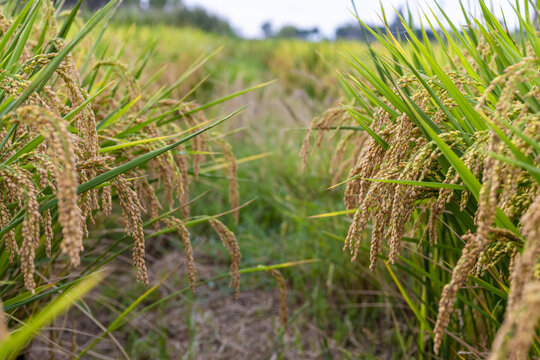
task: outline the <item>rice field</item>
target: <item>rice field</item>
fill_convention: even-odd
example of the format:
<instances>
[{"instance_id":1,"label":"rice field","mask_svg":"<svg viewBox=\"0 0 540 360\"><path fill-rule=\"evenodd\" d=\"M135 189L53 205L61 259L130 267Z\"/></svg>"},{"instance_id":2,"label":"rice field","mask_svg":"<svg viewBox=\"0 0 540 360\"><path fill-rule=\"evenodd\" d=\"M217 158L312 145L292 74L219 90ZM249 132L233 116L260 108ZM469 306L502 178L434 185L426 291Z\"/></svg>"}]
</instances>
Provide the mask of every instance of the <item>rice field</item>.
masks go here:
<instances>
[{"instance_id":1,"label":"rice field","mask_svg":"<svg viewBox=\"0 0 540 360\"><path fill-rule=\"evenodd\" d=\"M516 29L496 17L483 0L476 0L482 11L474 16L463 9L465 24L458 24L445 15L401 19L403 34L380 33L363 24L375 42L331 41L312 42L290 39L249 40L171 26L116 23L117 0L90 14L80 12L81 1L70 10L48 0L6 1L0 7L0 250L0 359L535 359L540 357L539 317L540 311L540 121L538 9L534 1L515 0Z\"/></svg>"}]
</instances>

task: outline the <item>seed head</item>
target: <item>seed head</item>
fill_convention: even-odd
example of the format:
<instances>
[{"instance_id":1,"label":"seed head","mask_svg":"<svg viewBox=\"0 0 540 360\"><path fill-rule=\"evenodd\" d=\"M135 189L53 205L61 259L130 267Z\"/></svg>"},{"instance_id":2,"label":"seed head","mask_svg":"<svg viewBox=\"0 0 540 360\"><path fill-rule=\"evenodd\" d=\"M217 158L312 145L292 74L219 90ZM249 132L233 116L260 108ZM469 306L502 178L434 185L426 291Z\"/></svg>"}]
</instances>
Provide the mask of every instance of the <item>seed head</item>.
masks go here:
<instances>
[{"instance_id":1,"label":"seed head","mask_svg":"<svg viewBox=\"0 0 540 360\"><path fill-rule=\"evenodd\" d=\"M27 106L17 109L18 117L25 123L38 128L45 139L49 148L54 153L55 157L54 167L56 191L56 196L58 200L58 220L62 227L63 240L61 246L62 252L68 255L71 261L72 266L77 267L80 262L80 253L83 249L82 240L82 213L77 203L78 201L77 191L78 183L76 167L75 147L67 130L64 121L58 118L54 113L36 106ZM55 131L50 131L51 126Z\"/></svg>"},{"instance_id":2,"label":"seed head","mask_svg":"<svg viewBox=\"0 0 540 360\"><path fill-rule=\"evenodd\" d=\"M145 285L149 285L145 259L145 242L141 214L144 210L140 203L136 192L132 189L127 181L121 174L111 180L111 184L116 190L122 209L126 233L132 236L134 241L133 250L133 260L134 264L137 269L137 280L142 281Z\"/></svg>"},{"instance_id":3,"label":"seed head","mask_svg":"<svg viewBox=\"0 0 540 360\"><path fill-rule=\"evenodd\" d=\"M169 217L164 219L165 223L169 226L175 228L184 246L184 251L186 263L188 271L189 284L191 291L195 292L196 280L196 275L195 264L193 256L193 251L191 243L189 231L185 225L180 219L173 217Z\"/></svg>"},{"instance_id":4,"label":"seed head","mask_svg":"<svg viewBox=\"0 0 540 360\"><path fill-rule=\"evenodd\" d=\"M439 307L437 319L434 329L434 352L438 354L444 333L450 320L458 290L466 279L469 273L473 268L476 263L477 258L482 249L481 246L481 240L474 234L468 233L462 236L462 240L466 241L466 244L462 251L461 256L454 268L452 272L452 277L450 282L444 286L439 303Z\"/></svg>"},{"instance_id":5,"label":"seed head","mask_svg":"<svg viewBox=\"0 0 540 360\"><path fill-rule=\"evenodd\" d=\"M236 237L233 232L228 229L222 222L216 219L209 220L211 225L216 232L219 236L223 244L226 248L231 258L231 280L229 286L235 289L235 296L238 300L239 295L240 285L240 274L239 270L241 257L240 249Z\"/></svg>"}]
</instances>

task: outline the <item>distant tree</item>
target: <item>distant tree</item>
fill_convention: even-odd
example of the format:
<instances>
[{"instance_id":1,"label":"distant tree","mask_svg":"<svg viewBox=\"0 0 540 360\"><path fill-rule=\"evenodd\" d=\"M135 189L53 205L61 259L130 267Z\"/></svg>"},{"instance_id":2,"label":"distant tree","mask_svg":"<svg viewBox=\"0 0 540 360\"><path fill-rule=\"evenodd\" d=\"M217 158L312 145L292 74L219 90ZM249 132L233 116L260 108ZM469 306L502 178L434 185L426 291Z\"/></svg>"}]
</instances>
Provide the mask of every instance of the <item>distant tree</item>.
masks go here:
<instances>
[{"instance_id":1,"label":"distant tree","mask_svg":"<svg viewBox=\"0 0 540 360\"><path fill-rule=\"evenodd\" d=\"M367 30L363 29L359 26L354 24L348 24L341 26L336 29L336 39L345 39L352 40L356 39L364 41L370 41L375 40L371 33L368 33Z\"/></svg>"},{"instance_id":2,"label":"distant tree","mask_svg":"<svg viewBox=\"0 0 540 360\"><path fill-rule=\"evenodd\" d=\"M302 30L301 33L301 37L308 40L316 40L320 36L320 32L318 27L314 27L314 28L307 30Z\"/></svg>"},{"instance_id":3,"label":"distant tree","mask_svg":"<svg viewBox=\"0 0 540 360\"><path fill-rule=\"evenodd\" d=\"M299 34L299 29L292 25L285 25L287 26L283 26L276 34L275 37L280 38L297 38Z\"/></svg>"},{"instance_id":4,"label":"distant tree","mask_svg":"<svg viewBox=\"0 0 540 360\"><path fill-rule=\"evenodd\" d=\"M188 26L198 28L202 30L217 33L236 36L230 24L225 20L209 13L203 8L188 8L183 5L183 0L123 0L121 9L117 13L115 17L117 22L136 23L151 25L162 23L179 26ZM82 9L93 12L107 4L111 0L83 0ZM67 9L76 5L79 0L66 0L64 4Z\"/></svg>"},{"instance_id":5,"label":"distant tree","mask_svg":"<svg viewBox=\"0 0 540 360\"><path fill-rule=\"evenodd\" d=\"M87 8L91 10L96 10L102 7L110 1L108 0L85 0L87 1L83 1L82 6ZM65 7L68 8L75 6L77 4L78 0L66 0L64 4Z\"/></svg>"},{"instance_id":6,"label":"distant tree","mask_svg":"<svg viewBox=\"0 0 540 360\"><path fill-rule=\"evenodd\" d=\"M182 1L183 0L166 0L166 2L164 8L165 11L170 11L176 9L177 9L183 6Z\"/></svg>"},{"instance_id":7,"label":"distant tree","mask_svg":"<svg viewBox=\"0 0 540 360\"><path fill-rule=\"evenodd\" d=\"M149 6L149 8L162 9L165 7L167 0L146 0Z\"/></svg>"},{"instance_id":8,"label":"distant tree","mask_svg":"<svg viewBox=\"0 0 540 360\"><path fill-rule=\"evenodd\" d=\"M273 32L272 25L270 21L265 21L261 26L261 30L262 30L265 37L265 38L269 38L273 36Z\"/></svg>"},{"instance_id":9,"label":"distant tree","mask_svg":"<svg viewBox=\"0 0 540 360\"><path fill-rule=\"evenodd\" d=\"M180 0L150 0L147 7L143 9L139 6L140 2L135 6L134 0L130 0L132 3L120 9L115 16L116 23L134 23L147 25L166 24L176 26L194 27L205 31L228 35L236 36L235 32L227 21L217 16L210 14L203 8L188 8L184 6Z\"/></svg>"},{"instance_id":10,"label":"distant tree","mask_svg":"<svg viewBox=\"0 0 540 360\"><path fill-rule=\"evenodd\" d=\"M172 9L177 8L183 5L181 0L123 0L122 5L126 7L141 7L141 4L145 2L148 3L149 7L155 9ZM96 10L104 5L111 0L83 0L83 6L91 10ZM79 0L66 0L65 3L66 7L73 7Z\"/></svg>"},{"instance_id":11,"label":"distant tree","mask_svg":"<svg viewBox=\"0 0 540 360\"><path fill-rule=\"evenodd\" d=\"M281 28L275 35L276 38L297 38L305 40L313 40L317 38L320 34L319 28L315 27L311 29L300 29L292 25L286 25Z\"/></svg>"},{"instance_id":12,"label":"distant tree","mask_svg":"<svg viewBox=\"0 0 540 360\"><path fill-rule=\"evenodd\" d=\"M375 41L375 36L369 31L362 26L357 24L346 24L336 28L336 38L339 39L359 40L368 42ZM405 19L402 9L400 8L394 19L386 26L368 26L377 33L384 34L389 32L395 37L407 38L408 34L406 28L402 23L400 17ZM435 34L428 28L425 32L429 40L435 39ZM419 37L423 37L423 32L419 29L412 29L415 34Z\"/></svg>"}]
</instances>

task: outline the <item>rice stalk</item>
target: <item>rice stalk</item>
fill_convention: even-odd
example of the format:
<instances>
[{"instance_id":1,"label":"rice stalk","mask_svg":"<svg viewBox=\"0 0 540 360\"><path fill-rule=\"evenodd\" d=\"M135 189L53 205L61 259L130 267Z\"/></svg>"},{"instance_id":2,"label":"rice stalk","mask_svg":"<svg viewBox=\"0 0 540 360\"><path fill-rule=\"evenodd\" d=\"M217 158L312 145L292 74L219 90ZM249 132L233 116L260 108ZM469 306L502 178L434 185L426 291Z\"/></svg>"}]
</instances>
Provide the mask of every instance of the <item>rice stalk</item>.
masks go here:
<instances>
[{"instance_id":1,"label":"rice stalk","mask_svg":"<svg viewBox=\"0 0 540 360\"><path fill-rule=\"evenodd\" d=\"M439 281L447 283L439 294L430 290L428 307L438 314L433 333L433 353L437 354L444 348L445 357L450 355L444 335L453 319L454 308L458 306L461 323L464 316L475 322L478 309L471 309L459 294L461 287L471 278L479 282L486 304L496 304L502 294L507 294L506 311L488 315L504 324L499 328L484 327L485 333L458 333L454 336L493 342L493 358L526 358L533 344L537 345L535 329L539 321L532 314L536 307L537 292L534 275L540 254L533 244L539 236L536 204L540 181L538 154L539 148L539 81L538 36L528 17L520 17L521 39L517 41L503 27L483 2L478 0L482 10L479 21L470 21L467 30L462 32L442 13L450 28L442 28L435 45L413 31L409 24L401 19L407 36L399 40L390 35L384 36L365 26L385 50L371 50L375 71L351 53L350 60L353 70L341 77L347 98L341 107L351 115L344 123L337 119L322 125L326 128L358 125L370 136L366 142L361 136L342 135L342 141L350 144L343 154L343 142L338 146L339 159L350 166L344 200L346 209L355 211L343 248L349 250L353 261L358 258L364 231L371 226L370 269L374 271L379 256L388 248L388 263L397 263L400 257L414 256L407 252L404 237L410 237L423 248L423 253L433 256L433 266L428 267ZM420 274L421 261L414 259L406 263L411 272ZM439 263L451 264L452 269L449 282L442 267ZM462 251L458 259L444 249L457 247ZM310 128L301 153L305 159L311 133ZM472 328L467 325L455 325L453 329ZM434 33L432 20L425 18ZM435 22L442 26L442 20L436 17ZM426 236L429 240L428 245L422 241ZM424 287L431 289L430 285L420 282Z\"/></svg>"}]
</instances>

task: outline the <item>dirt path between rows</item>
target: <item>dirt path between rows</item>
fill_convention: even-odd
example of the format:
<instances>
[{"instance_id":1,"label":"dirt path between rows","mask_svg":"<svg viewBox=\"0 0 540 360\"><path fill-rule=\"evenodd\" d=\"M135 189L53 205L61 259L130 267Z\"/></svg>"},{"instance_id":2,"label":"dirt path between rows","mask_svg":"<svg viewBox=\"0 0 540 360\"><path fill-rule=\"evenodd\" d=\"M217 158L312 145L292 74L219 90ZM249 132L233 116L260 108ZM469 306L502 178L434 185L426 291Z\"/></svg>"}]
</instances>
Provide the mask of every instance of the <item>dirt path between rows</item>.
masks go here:
<instances>
[{"instance_id":1,"label":"dirt path between rows","mask_svg":"<svg viewBox=\"0 0 540 360\"><path fill-rule=\"evenodd\" d=\"M236 359L240 360L277 359L321 359L328 355L332 358L340 358L338 348L332 340L324 340L324 335L307 316L307 312L297 311L300 306L292 306L289 310L293 318L285 333L278 319L279 299L278 289L256 289L242 290L239 299L235 301L233 293L222 286L226 281L222 280L219 285L211 283L197 288L194 298L188 294L174 298L163 305L140 315L123 328L113 333L118 345L109 337L105 337L84 359L122 359L127 357L131 359ZM50 327L45 329L24 354L24 359L35 360L53 359L57 360L70 359L89 344L101 331L93 321L76 309L59 319ZM95 317L106 327L118 316L105 308L107 301L96 291L89 296L87 301ZM174 268L183 258L183 252L173 251L150 266L151 283L157 282L159 276ZM185 267L181 266L156 292L160 294L150 298L156 301L182 288L185 283ZM207 279L224 272L228 265L210 263L210 259L199 256L196 263L199 279ZM121 269L115 282L121 287L133 275ZM325 341L330 351L323 352L320 345ZM120 350L118 344L127 350L125 354Z\"/></svg>"}]
</instances>

